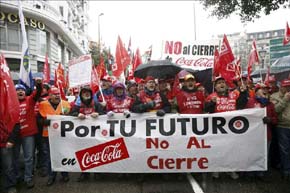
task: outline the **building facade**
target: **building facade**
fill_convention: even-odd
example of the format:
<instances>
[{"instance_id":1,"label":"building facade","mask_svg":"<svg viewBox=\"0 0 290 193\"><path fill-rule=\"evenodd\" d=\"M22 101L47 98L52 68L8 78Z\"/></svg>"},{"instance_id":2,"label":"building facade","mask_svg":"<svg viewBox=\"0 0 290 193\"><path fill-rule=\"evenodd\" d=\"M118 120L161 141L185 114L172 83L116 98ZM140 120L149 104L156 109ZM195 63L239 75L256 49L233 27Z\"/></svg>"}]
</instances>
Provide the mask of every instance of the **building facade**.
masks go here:
<instances>
[{"instance_id":1,"label":"building facade","mask_svg":"<svg viewBox=\"0 0 290 193\"><path fill-rule=\"evenodd\" d=\"M253 40L256 40L257 51L259 55L260 63L259 65L255 66L253 70L258 69L263 69L267 68L267 66L272 64L279 57L272 57L277 56L281 57L286 55L290 55L290 46L282 46L282 42L284 35L284 29L278 29L276 30L264 31L251 33L243 32L239 33L227 34L228 39L233 51L234 55L241 58L241 64L244 71L248 70L247 69L248 58L252 47ZM276 42L279 41L278 46L280 48L271 49L271 43L272 41ZM218 36L221 40L223 37L223 35Z\"/></svg>"},{"instance_id":2,"label":"building facade","mask_svg":"<svg viewBox=\"0 0 290 193\"><path fill-rule=\"evenodd\" d=\"M87 32L88 18L88 2L84 0L68 1L51 1L39 0L37 1L21 1L22 5L29 47L31 69L33 74L42 74L44 63L46 54L48 54L48 59L50 66L51 77L54 76L54 71L58 64L58 63L62 63L67 73L68 62L71 58L80 56L88 53L88 37ZM18 76L20 68L22 41L22 37L19 17L18 14L18 1L4 0L0 0L0 52L4 53L12 75L14 80L18 80Z\"/></svg>"}]
</instances>

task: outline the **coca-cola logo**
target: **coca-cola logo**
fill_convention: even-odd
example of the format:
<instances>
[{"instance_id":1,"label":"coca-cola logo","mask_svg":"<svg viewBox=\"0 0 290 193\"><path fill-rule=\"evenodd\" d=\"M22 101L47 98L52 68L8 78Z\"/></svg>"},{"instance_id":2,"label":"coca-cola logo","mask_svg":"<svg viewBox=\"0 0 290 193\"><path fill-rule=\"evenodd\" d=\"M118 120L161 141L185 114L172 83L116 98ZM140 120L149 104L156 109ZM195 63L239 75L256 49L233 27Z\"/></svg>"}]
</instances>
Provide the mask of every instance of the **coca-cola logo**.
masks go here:
<instances>
[{"instance_id":1,"label":"coca-cola logo","mask_svg":"<svg viewBox=\"0 0 290 193\"><path fill-rule=\"evenodd\" d=\"M194 67L211 68L213 67L213 59L204 58L194 59L186 59L185 57L181 57L177 59L175 63L179 65L184 65Z\"/></svg>"},{"instance_id":2,"label":"coca-cola logo","mask_svg":"<svg viewBox=\"0 0 290 193\"><path fill-rule=\"evenodd\" d=\"M79 164L82 171L83 171L103 165L129 158L129 155L123 138L119 138L102 144L85 149L79 151L75 153Z\"/></svg>"}]
</instances>

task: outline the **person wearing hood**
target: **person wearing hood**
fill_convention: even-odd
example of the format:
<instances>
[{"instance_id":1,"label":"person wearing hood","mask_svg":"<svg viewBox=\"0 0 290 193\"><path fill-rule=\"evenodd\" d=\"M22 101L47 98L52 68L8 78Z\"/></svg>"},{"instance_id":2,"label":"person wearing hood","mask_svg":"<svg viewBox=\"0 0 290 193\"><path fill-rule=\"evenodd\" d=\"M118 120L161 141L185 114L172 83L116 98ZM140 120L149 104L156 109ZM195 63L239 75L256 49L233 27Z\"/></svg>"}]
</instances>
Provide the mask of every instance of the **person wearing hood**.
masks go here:
<instances>
[{"instance_id":1,"label":"person wearing hood","mask_svg":"<svg viewBox=\"0 0 290 193\"><path fill-rule=\"evenodd\" d=\"M89 86L85 86L81 88L79 96L81 102L79 106L77 105L73 106L72 111L71 109L70 115L75 116L76 116L81 119L85 119L87 115L92 116L90 117L97 118L99 114L104 114L103 108L101 107L100 103L97 102L93 100L93 93L90 87Z\"/></svg>"},{"instance_id":2,"label":"person wearing hood","mask_svg":"<svg viewBox=\"0 0 290 193\"><path fill-rule=\"evenodd\" d=\"M89 86L85 86L80 89L79 97L81 102L80 105L74 105L70 113L71 116L75 116L79 118L80 119L86 119L87 116L91 116L92 118L96 118L100 115L104 114L103 107L97 102L93 99L93 94L92 90ZM81 173L77 180L80 182L88 180L90 176L90 173ZM97 174L94 175L95 180L100 179L101 176Z\"/></svg>"},{"instance_id":3,"label":"person wearing hood","mask_svg":"<svg viewBox=\"0 0 290 193\"><path fill-rule=\"evenodd\" d=\"M205 97L203 92L199 90L197 90L196 84L196 80L194 76L190 74L189 74L184 77L184 85L180 91L176 94L176 98L178 106L178 112L182 114L202 114L204 109L204 105Z\"/></svg>"},{"instance_id":4,"label":"person wearing hood","mask_svg":"<svg viewBox=\"0 0 290 193\"><path fill-rule=\"evenodd\" d=\"M114 115L114 113L123 113L126 118L129 118L130 116L130 112L134 101L132 97L127 96L126 92L126 88L124 84L120 82L116 82L113 86L113 93L112 97L108 100L107 101L107 107L106 105L107 115L110 117Z\"/></svg>"}]
</instances>

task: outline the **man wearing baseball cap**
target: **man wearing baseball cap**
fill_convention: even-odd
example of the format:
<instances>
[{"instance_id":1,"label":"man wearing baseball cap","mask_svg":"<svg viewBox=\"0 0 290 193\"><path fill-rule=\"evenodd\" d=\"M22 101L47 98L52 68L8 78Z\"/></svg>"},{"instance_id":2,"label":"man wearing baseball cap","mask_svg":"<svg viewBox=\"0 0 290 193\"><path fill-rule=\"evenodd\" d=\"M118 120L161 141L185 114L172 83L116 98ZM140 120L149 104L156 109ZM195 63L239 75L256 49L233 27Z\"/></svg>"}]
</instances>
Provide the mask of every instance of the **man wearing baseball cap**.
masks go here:
<instances>
[{"instance_id":1,"label":"man wearing baseball cap","mask_svg":"<svg viewBox=\"0 0 290 193\"><path fill-rule=\"evenodd\" d=\"M202 114L204 109L204 105L205 97L204 93L201 91L197 90L195 77L191 74L187 74L184 78L184 85L181 89L176 95L176 98L178 106L178 112L182 114Z\"/></svg>"},{"instance_id":2,"label":"man wearing baseball cap","mask_svg":"<svg viewBox=\"0 0 290 193\"><path fill-rule=\"evenodd\" d=\"M271 100L274 104L275 105L275 109L278 115L278 121L276 129L277 131L278 142L280 155L281 164L281 168L282 178L289 181L290 179L290 79L285 79L281 81L281 86L278 92L275 93L271 95Z\"/></svg>"}]
</instances>

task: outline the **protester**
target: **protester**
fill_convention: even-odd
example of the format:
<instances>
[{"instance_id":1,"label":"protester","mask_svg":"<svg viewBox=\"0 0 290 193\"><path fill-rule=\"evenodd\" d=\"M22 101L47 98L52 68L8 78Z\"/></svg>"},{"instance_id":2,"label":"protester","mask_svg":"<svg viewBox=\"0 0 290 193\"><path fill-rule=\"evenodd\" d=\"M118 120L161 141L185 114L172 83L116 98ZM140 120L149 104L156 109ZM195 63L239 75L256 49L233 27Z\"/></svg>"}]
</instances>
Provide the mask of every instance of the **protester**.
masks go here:
<instances>
[{"instance_id":1,"label":"protester","mask_svg":"<svg viewBox=\"0 0 290 193\"><path fill-rule=\"evenodd\" d=\"M49 174L49 177L47 182L47 186L51 186L55 181L57 174L57 173L52 171L51 165L50 152L48 133L48 128L46 127L50 125L50 120L46 119L48 115L67 115L70 111L70 105L67 101L63 100L61 100L60 96L60 92L58 88L54 87L53 86L50 90L49 99L45 101L42 101L39 105L39 112L42 118L43 130L42 137L43 135L43 141L42 145L43 145L44 156L46 168ZM67 172L61 172L63 182L68 182L69 180L69 176Z\"/></svg>"},{"instance_id":2,"label":"protester","mask_svg":"<svg viewBox=\"0 0 290 193\"><path fill-rule=\"evenodd\" d=\"M278 118L275 109L274 104L270 101L268 96L267 95L266 88L264 84L256 84L255 89L255 97L249 99L246 108L262 108L266 107L266 115L263 119L263 121L266 125L267 123L267 151L269 152L272 136L272 127L274 127L277 123ZM257 176L259 180L264 180L262 177L264 176L264 172L255 172L251 174L253 174Z\"/></svg>"},{"instance_id":3,"label":"protester","mask_svg":"<svg viewBox=\"0 0 290 193\"><path fill-rule=\"evenodd\" d=\"M70 113L70 115L75 116L82 120L86 118L86 116L91 116L92 118L96 118L100 115L105 114L103 110L103 108L100 104L100 103L94 101L93 98L93 93L90 87L89 86L85 86L81 88L79 96L80 96L81 103L80 106L75 105L72 109ZM90 173L81 173L78 179L79 182L86 181L89 179L90 175ZM100 175L95 174L94 176L95 180L100 179Z\"/></svg>"},{"instance_id":4,"label":"protester","mask_svg":"<svg viewBox=\"0 0 290 193\"><path fill-rule=\"evenodd\" d=\"M247 90L245 85L241 84L241 86L237 88L237 89L233 91L229 91L228 86L225 80L222 76L217 76L219 77L215 77L214 83L214 87L215 91L207 97L205 104L205 112L212 113L221 112L232 111L242 109L245 107L248 101L248 95ZM238 179L239 175L235 172L231 172L229 173L232 179ZM219 173L214 172L213 175L214 178L219 178Z\"/></svg>"},{"instance_id":5,"label":"protester","mask_svg":"<svg viewBox=\"0 0 290 193\"><path fill-rule=\"evenodd\" d=\"M270 75L272 76L269 76L269 78L268 82L266 82L270 88L269 92L271 93L269 94L272 94L279 91L279 87L277 85L277 81L274 75Z\"/></svg>"},{"instance_id":6,"label":"protester","mask_svg":"<svg viewBox=\"0 0 290 193\"><path fill-rule=\"evenodd\" d=\"M138 85L136 81L134 80L130 80L128 81L127 82L127 90L128 96L134 99L134 101L137 97L138 91L139 93L138 89Z\"/></svg>"},{"instance_id":7,"label":"protester","mask_svg":"<svg viewBox=\"0 0 290 193\"><path fill-rule=\"evenodd\" d=\"M290 79L285 79L281 81L281 86L278 92L272 94L271 96L271 100L274 104L275 105L275 109L278 115L278 121L276 129L277 129L278 141L279 149L281 164L281 168L282 178L289 181L290 179L290 115Z\"/></svg>"},{"instance_id":8,"label":"protester","mask_svg":"<svg viewBox=\"0 0 290 193\"><path fill-rule=\"evenodd\" d=\"M202 91L198 91L195 85L196 85L196 81L194 76L190 74L189 74L184 77L184 85L180 91L176 94L176 98L178 106L178 112L182 114L199 114L203 113L205 97L203 92Z\"/></svg>"},{"instance_id":9,"label":"protester","mask_svg":"<svg viewBox=\"0 0 290 193\"><path fill-rule=\"evenodd\" d=\"M4 189L0 188L1 193L3 189L4 192L13 193L17 193L16 186L17 182L15 170L13 164L15 160L14 161L13 152L13 147L16 142L18 138L20 128L20 124L19 123L15 124L15 125L12 130L8 130L10 129L8 128L1 119L0 124L0 164L2 179L1 185L2 183L3 188Z\"/></svg>"},{"instance_id":10,"label":"protester","mask_svg":"<svg viewBox=\"0 0 290 193\"><path fill-rule=\"evenodd\" d=\"M34 162L35 142L35 135L39 132L36 123L36 119L34 110L36 102L37 102L41 95L42 88L42 84L41 79L36 79L36 90L34 90L30 96L26 96L26 88L24 85L20 84L15 85L15 87L20 106L20 139L15 145L14 154L15 152L15 167L17 171L17 177L20 181L20 168L19 164L20 148L22 147L23 152L24 156L24 181L27 189L34 188L33 174L34 166L33 167Z\"/></svg>"},{"instance_id":11,"label":"protester","mask_svg":"<svg viewBox=\"0 0 290 193\"><path fill-rule=\"evenodd\" d=\"M101 79L101 90L103 91L98 91L95 95L95 100L99 101L104 102L103 100L106 100L105 101L111 97L113 93L112 82L113 81L111 77L108 75L107 75L102 78ZM102 95L103 93L103 97ZM104 99L103 98L104 96Z\"/></svg>"},{"instance_id":12,"label":"protester","mask_svg":"<svg viewBox=\"0 0 290 193\"><path fill-rule=\"evenodd\" d=\"M153 77L149 76L145 78L145 86L143 91L139 92L138 96L140 99L140 101L135 101L132 108L133 112L139 113L148 112L156 112L157 117L158 116L163 116L171 111L171 107L169 102L167 98L161 93L157 91L157 86L155 81Z\"/></svg>"},{"instance_id":13,"label":"protester","mask_svg":"<svg viewBox=\"0 0 290 193\"><path fill-rule=\"evenodd\" d=\"M111 98L107 100L107 105L106 107L107 111L107 115L110 117L114 116L114 113L123 113L126 118L129 118L130 116L130 112L134 101L131 97L127 96L126 91L125 85L120 82L116 82L113 86L113 94Z\"/></svg>"},{"instance_id":14,"label":"protester","mask_svg":"<svg viewBox=\"0 0 290 193\"><path fill-rule=\"evenodd\" d=\"M38 132L35 136L35 143L36 157L35 162L36 160L36 168L41 170L40 171L39 173L41 177L45 177L47 174L44 163L44 159L42 147L42 133L43 127L39 120L39 104L40 102L48 99L49 95L50 84L45 83L42 85L42 89L41 96L38 100L35 106L35 113L38 131Z\"/></svg>"}]
</instances>

